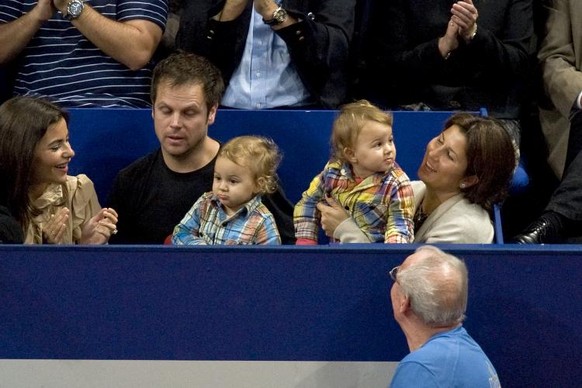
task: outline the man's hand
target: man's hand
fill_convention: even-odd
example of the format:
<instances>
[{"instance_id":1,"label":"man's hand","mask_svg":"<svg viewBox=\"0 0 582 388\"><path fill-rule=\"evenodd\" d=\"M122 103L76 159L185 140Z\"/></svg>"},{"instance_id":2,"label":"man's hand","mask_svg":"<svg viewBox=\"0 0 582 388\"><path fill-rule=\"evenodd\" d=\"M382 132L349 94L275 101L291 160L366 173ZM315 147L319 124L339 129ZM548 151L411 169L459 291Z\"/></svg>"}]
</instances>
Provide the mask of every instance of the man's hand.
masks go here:
<instances>
[{"instance_id":1,"label":"man's hand","mask_svg":"<svg viewBox=\"0 0 582 388\"><path fill-rule=\"evenodd\" d=\"M254 3L254 7L257 12L262 15L263 19L267 20L271 19L273 14L278 7L278 5L272 0L255 0Z\"/></svg>"},{"instance_id":2,"label":"man's hand","mask_svg":"<svg viewBox=\"0 0 582 388\"><path fill-rule=\"evenodd\" d=\"M56 11L57 10L53 4L53 0L38 0L37 5L30 11L34 15L38 21L43 22L51 18Z\"/></svg>"},{"instance_id":3,"label":"man's hand","mask_svg":"<svg viewBox=\"0 0 582 388\"><path fill-rule=\"evenodd\" d=\"M69 0L52 0L54 7L62 13L65 14L66 12L66 10Z\"/></svg>"},{"instance_id":4,"label":"man's hand","mask_svg":"<svg viewBox=\"0 0 582 388\"><path fill-rule=\"evenodd\" d=\"M213 19L219 21L231 21L237 18L241 15L247 4L249 0L226 0L224 7L221 12L214 16Z\"/></svg>"},{"instance_id":5,"label":"man's hand","mask_svg":"<svg viewBox=\"0 0 582 388\"><path fill-rule=\"evenodd\" d=\"M477 29L478 11L474 5L472 0L462 0L464 1L459 1L453 4L451 11L452 15L451 19L458 27L458 34L468 43L473 37Z\"/></svg>"},{"instance_id":6,"label":"man's hand","mask_svg":"<svg viewBox=\"0 0 582 388\"><path fill-rule=\"evenodd\" d=\"M446 59L451 52L458 48L459 44L458 37L459 32L459 28L455 22L451 19L447 25L447 29L445 35L439 39L438 44L439 51L442 57Z\"/></svg>"}]
</instances>

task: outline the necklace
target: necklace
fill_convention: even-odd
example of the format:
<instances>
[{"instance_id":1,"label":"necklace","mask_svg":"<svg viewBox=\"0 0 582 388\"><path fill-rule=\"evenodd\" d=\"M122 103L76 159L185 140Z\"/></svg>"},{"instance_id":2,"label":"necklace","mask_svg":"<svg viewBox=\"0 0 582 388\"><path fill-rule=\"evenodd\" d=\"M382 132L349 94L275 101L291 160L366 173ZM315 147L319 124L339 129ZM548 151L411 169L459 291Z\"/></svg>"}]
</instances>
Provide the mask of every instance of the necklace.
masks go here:
<instances>
[{"instance_id":1,"label":"necklace","mask_svg":"<svg viewBox=\"0 0 582 388\"><path fill-rule=\"evenodd\" d=\"M418 231L425 221L427 219L428 215L423 210L422 202L417 209L417 210L414 215L413 221L414 223L414 227L415 231Z\"/></svg>"}]
</instances>

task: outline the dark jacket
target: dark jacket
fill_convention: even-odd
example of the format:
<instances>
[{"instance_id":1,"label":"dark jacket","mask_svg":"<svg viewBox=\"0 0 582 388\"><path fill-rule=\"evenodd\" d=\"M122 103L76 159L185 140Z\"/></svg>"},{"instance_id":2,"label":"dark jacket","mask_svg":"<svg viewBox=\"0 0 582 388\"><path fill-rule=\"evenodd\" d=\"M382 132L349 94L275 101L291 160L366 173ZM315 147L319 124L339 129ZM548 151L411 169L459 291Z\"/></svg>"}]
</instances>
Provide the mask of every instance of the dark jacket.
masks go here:
<instances>
[{"instance_id":1,"label":"dark jacket","mask_svg":"<svg viewBox=\"0 0 582 388\"><path fill-rule=\"evenodd\" d=\"M374 92L375 99L381 100L383 104L393 108L409 104L424 103L434 110L477 110L481 107L486 107L494 117L517 119L524 97L524 87L534 49L532 0L473 0L479 13L476 36L468 45L462 42L460 47L451 53L449 59L444 59L438 49L438 38L444 35L451 15L452 0L391 0L376 3L378 8L372 12L369 45L366 50L369 69L368 85Z\"/></svg>"},{"instance_id":2,"label":"dark jacket","mask_svg":"<svg viewBox=\"0 0 582 388\"><path fill-rule=\"evenodd\" d=\"M334 108L345 101L347 90L348 47L353 33L355 0L284 0L282 5L289 14L302 20L297 24L275 31L286 42L292 60L305 86L322 108ZM220 22L210 19L223 8L224 0L201 0L185 2L176 41L176 48L206 56L220 69L227 84L242 58L251 16L253 9L251 0L238 19L227 22Z\"/></svg>"}]
</instances>

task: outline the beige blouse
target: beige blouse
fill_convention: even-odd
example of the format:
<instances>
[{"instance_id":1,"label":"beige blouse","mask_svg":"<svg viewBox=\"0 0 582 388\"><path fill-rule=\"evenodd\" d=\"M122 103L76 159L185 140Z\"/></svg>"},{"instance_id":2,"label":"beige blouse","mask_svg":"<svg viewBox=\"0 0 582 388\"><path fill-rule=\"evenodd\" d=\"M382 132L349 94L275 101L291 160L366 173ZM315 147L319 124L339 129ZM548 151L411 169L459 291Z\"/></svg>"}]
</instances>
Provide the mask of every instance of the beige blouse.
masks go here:
<instances>
[{"instance_id":1,"label":"beige blouse","mask_svg":"<svg viewBox=\"0 0 582 388\"><path fill-rule=\"evenodd\" d=\"M67 223L63 241L66 244L76 244L80 242L82 228L90 219L98 213L101 209L93 183L86 175L82 174L76 176L67 176L67 181L65 185L59 184L50 184L47 189L37 200L33 202L33 206L41 211L41 214L33 218L26 232L25 241L26 244L42 244L43 240L42 236L43 224L47 222L60 208L67 207L70 211L70 216Z\"/></svg>"}]
</instances>

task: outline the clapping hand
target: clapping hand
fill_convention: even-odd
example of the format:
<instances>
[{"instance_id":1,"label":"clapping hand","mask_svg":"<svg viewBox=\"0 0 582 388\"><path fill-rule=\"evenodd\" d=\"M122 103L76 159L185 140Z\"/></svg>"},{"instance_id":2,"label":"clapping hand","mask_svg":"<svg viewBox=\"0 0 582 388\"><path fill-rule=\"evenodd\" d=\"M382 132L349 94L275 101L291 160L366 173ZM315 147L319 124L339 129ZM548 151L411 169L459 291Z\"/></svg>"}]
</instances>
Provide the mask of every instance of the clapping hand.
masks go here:
<instances>
[{"instance_id":1,"label":"clapping hand","mask_svg":"<svg viewBox=\"0 0 582 388\"><path fill-rule=\"evenodd\" d=\"M458 33L466 42L470 41L474 35L477 29L478 12L472 0L462 0L453 4L451 11L452 15L451 19L458 27Z\"/></svg>"},{"instance_id":2,"label":"clapping hand","mask_svg":"<svg viewBox=\"0 0 582 388\"><path fill-rule=\"evenodd\" d=\"M51 215L49 220L44 223L42 230L43 239L45 243L52 244L62 244L65 232L68 219L69 219L70 213L69 208L63 207L58 210L54 215Z\"/></svg>"},{"instance_id":3,"label":"clapping hand","mask_svg":"<svg viewBox=\"0 0 582 388\"><path fill-rule=\"evenodd\" d=\"M117 233L116 225L118 221L118 214L113 208L102 208L100 212L89 220L83 227L82 231L81 244L103 244L107 243L111 235Z\"/></svg>"},{"instance_id":4,"label":"clapping hand","mask_svg":"<svg viewBox=\"0 0 582 388\"><path fill-rule=\"evenodd\" d=\"M439 39L438 44L439 50L441 54L444 58L447 58L449 54L453 51L458 48L459 44L458 37L459 32L459 28L455 22L451 19L447 25L447 29L445 35Z\"/></svg>"}]
</instances>

